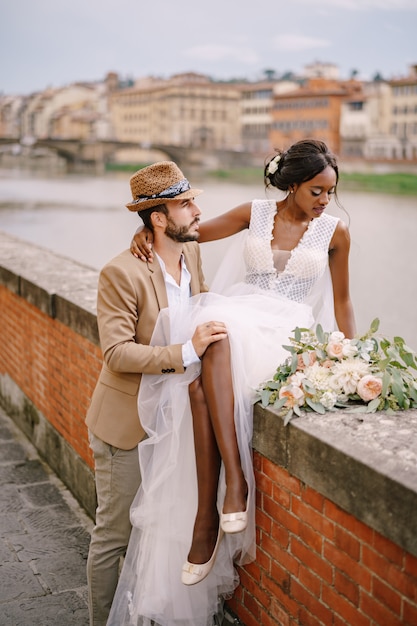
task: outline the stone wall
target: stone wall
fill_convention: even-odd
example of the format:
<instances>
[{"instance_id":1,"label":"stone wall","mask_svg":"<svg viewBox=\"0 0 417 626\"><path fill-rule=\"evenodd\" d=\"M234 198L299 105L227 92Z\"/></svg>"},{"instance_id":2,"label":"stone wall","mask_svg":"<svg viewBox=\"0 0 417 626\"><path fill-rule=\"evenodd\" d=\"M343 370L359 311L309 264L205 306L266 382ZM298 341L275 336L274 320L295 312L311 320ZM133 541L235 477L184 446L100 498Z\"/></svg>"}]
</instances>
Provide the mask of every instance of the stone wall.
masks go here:
<instances>
[{"instance_id":1,"label":"stone wall","mask_svg":"<svg viewBox=\"0 0 417 626\"><path fill-rule=\"evenodd\" d=\"M255 562L239 571L241 583L228 605L246 626L305 624L384 626L417 624L417 416L415 411L401 412L392 417L384 414L362 415L331 413L321 416L311 414L294 420L286 428L278 415L257 405L255 409L253 446L257 493L257 557ZM84 423L85 412L101 366L95 311L98 272L0 232L0 402L93 518L95 507L93 466Z\"/></svg>"}]
</instances>

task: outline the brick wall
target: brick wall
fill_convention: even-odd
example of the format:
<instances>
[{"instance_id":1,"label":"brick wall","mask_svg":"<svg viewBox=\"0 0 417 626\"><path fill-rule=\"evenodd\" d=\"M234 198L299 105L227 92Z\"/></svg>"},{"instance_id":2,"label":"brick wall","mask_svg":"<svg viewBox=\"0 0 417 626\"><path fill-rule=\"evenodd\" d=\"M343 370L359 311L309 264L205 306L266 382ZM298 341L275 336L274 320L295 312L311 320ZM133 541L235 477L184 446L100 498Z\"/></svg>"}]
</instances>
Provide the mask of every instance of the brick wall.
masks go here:
<instances>
[{"instance_id":1,"label":"brick wall","mask_svg":"<svg viewBox=\"0 0 417 626\"><path fill-rule=\"evenodd\" d=\"M101 352L99 347L59 321L54 319L12 292L0 285L0 310L8 314L1 315L0 332L0 374L8 374L29 400L45 417L52 426L70 445L81 458L92 468L93 462L88 443L87 430L84 422L87 409L101 366Z\"/></svg>"},{"instance_id":2,"label":"brick wall","mask_svg":"<svg viewBox=\"0 0 417 626\"><path fill-rule=\"evenodd\" d=\"M246 626L332 625L337 626L415 626L417 622L417 558L366 525L261 455L255 452L255 461L257 492L257 561L239 570L241 584L229 605Z\"/></svg>"}]
</instances>

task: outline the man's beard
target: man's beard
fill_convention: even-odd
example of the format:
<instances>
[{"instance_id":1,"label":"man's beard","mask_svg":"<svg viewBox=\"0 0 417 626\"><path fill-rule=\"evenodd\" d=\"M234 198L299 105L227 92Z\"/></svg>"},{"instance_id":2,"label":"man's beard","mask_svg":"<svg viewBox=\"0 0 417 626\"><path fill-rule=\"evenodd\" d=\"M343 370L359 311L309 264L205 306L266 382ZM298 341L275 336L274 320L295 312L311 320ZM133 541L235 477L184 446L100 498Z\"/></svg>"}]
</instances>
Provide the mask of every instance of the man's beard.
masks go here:
<instances>
[{"instance_id":1,"label":"man's beard","mask_svg":"<svg viewBox=\"0 0 417 626\"><path fill-rule=\"evenodd\" d=\"M190 227L199 221L195 220L188 226L177 226L173 220L167 215L167 225L165 231L165 233L168 237L177 242L187 242L194 241L198 240L199 236L199 232L190 233L189 231Z\"/></svg>"}]
</instances>

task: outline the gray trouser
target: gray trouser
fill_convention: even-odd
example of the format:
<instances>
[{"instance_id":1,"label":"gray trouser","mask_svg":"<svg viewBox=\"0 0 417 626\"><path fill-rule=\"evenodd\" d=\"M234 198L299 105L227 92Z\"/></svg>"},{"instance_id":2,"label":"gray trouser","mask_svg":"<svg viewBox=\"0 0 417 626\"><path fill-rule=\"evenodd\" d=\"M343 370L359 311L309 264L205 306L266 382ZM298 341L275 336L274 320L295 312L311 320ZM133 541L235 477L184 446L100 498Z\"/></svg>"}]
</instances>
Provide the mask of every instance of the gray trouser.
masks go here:
<instances>
[{"instance_id":1,"label":"gray trouser","mask_svg":"<svg viewBox=\"0 0 417 626\"><path fill-rule=\"evenodd\" d=\"M129 514L131 504L141 482L137 447L127 451L112 447L89 432L90 446L93 452L95 461L95 476L97 499L96 521L92 533L87 565L87 571L90 626L105 626L109 614L119 575L120 560L125 554L131 530Z\"/></svg>"}]
</instances>

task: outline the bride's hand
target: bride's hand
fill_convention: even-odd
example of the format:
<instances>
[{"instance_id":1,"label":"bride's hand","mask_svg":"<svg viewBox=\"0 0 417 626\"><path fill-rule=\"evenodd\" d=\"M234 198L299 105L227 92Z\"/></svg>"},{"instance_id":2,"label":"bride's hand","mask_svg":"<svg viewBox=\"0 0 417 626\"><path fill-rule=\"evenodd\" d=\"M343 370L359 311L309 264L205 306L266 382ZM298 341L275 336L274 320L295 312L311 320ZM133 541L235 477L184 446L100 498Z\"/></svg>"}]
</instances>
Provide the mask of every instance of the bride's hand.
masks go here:
<instances>
[{"instance_id":1,"label":"bride's hand","mask_svg":"<svg viewBox=\"0 0 417 626\"><path fill-rule=\"evenodd\" d=\"M153 263L153 251L152 253L153 236L152 231L145 227L139 232L136 232L131 242L130 246L130 250L133 255L137 258L145 262L147 261Z\"/></svg>"}]
</instances>

